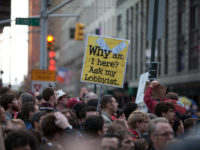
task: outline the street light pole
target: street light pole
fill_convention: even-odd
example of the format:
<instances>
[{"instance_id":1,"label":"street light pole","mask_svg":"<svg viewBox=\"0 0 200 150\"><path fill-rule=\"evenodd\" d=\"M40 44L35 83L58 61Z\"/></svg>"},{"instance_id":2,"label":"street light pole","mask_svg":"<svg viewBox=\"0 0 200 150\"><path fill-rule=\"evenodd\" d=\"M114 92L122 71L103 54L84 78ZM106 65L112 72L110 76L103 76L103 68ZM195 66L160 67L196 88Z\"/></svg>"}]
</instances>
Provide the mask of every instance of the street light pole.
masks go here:
<instances>
[{"instance_id":1,"label":"street light pole","mask_svg":"<svg viewBox=\"0 0 200 150\"><path fill-rule=\"evenodd\" d=\"M46 45L47 29L47 0L41 0L41 8L40 23L41 30L40 41L40 69L45 69L43 70L47 69L47 54Z\"/></svg>"}]
</instances>

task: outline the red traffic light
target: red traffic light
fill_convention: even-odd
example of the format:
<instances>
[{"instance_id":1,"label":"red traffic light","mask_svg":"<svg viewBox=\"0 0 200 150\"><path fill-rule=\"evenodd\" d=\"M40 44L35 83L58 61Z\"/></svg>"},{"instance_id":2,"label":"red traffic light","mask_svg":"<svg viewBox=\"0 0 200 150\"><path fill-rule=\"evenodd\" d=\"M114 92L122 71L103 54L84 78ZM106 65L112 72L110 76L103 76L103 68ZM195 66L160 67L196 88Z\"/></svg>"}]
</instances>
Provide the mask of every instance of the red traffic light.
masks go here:
<instances>
[{"instance_id":1,"label":"red traffic light","mask_svg":"<svg viewBox=\"0 0 200 150\"><path fill-rule=\"evenodd\" d=\"M54 37L52 35L48 35L47 38L47 42L51 42L50 43L54 41Z\"/></svg>"}]
</instances>

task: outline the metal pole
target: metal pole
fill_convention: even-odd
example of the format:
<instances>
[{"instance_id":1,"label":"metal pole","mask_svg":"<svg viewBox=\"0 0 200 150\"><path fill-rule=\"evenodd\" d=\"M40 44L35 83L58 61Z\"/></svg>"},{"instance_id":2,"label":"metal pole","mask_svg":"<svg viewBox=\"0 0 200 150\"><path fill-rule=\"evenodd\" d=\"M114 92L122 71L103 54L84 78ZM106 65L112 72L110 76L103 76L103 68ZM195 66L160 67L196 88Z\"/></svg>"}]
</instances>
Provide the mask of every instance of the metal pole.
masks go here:
<instances>
[{"instance_id":1,"label":"metal pole","mask_svg":"<svg viewBox=\"0 0 200 150\"><path fill-rule=\"evenodd\" d=\"M81 15L79 14L52 14L48 15L48 17L79 17Z\"/></svg>"},{"instance_id":2,"label":"metal pole","mask_svg":"<svg viewBox=\"0 0 200 150\"><path fill-rule=\"evenodd\" d=\"M9 23L13 20L9 19L5 19L7 20L1 20L0 23L1 24Z\"/></svg>"},{"instance_id":3,"label":"metal pole","mask_svg":"<svg viewBox=\"0 0 200 150\"><path fill-rule=\"evenodd\" d=\"M47 52L46 45L47 29L47 17L46 13L47 9L47 0L41 0L41 10L40 25L41 30L40 43L41 41L40 46L40 69L47 69Z\"/></svg>"},{"instance_id":4,"label":"metal pole","mask_svg":"<svg viewBox=\"0 0 200 150\"><path fill-rule=\"evenodd\" d=\"M48 15L56 11L64 6L69 3L73 1L71 0L67 0L69 1L66 1L60 4L54 8L48 11L47 14Z\"/></svg>"},{"instance_id":5,"label":"metal pole","mask_svg":"<svg viewBox=\"0 0 200 150\"><path fill-rule=\"evenodd\" d=\"M100 85L99 90L98 103L97 108L97 112L99 112L99 109L101 97L102 85Z\"/></svg>"},{"instance_id":6,"label":"metal pole","mask_svg":"<svg viewBox=\"0 0 200 150\"><path fill-rule=\"evenodd\" d=\"M155 0L154 6L153 25L152 39L151 52L151 60L149 61L154 62L155 62L155 54L156 42L157 28L158 13L158 4L159 0Z\"/></svg>"}]
</instances>

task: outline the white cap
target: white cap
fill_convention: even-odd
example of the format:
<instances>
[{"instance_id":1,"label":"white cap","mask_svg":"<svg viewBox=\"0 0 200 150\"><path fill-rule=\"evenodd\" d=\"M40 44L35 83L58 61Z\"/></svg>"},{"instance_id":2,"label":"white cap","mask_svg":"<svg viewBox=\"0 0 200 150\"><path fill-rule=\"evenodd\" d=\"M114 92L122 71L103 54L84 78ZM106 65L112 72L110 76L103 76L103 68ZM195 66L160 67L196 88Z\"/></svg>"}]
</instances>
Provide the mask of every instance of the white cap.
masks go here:
<instances>
[{"instance_id":1,"label":"white cap","mask_svg":"<svg viewBox=\"0 0 200 150\"><path fill-rule=\"evenodd\" d=\"M66 93L61 89L56 91L57 96L57 100L58 99L63 96L67 94L68 93Z\"/></svg>"}]
</instances>

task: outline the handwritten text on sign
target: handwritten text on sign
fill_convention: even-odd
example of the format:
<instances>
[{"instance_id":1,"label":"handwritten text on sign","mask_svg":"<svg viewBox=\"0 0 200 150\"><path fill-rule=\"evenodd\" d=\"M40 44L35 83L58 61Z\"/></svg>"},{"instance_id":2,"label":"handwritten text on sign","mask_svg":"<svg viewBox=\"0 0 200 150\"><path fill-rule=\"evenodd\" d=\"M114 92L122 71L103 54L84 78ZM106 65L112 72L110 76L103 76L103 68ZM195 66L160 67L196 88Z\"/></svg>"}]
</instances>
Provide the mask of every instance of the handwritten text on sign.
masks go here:
<instances>
[{"instance_id":1,"label":"handwritten text on sign","mask_svg":"<svg viewBox=\"0 0 200 150\"><path fill-rule=\"evenodd\" d=\"M89 35L87 40L85 53L82 71L81 81L85 82L89 82L99 84L107 85L117 87L123 87L123 83L126 66L127 57L128 53L128 48L129 42L128 40L116 39L108 37L93 35Z\"/></svg>"}]
</instances>

